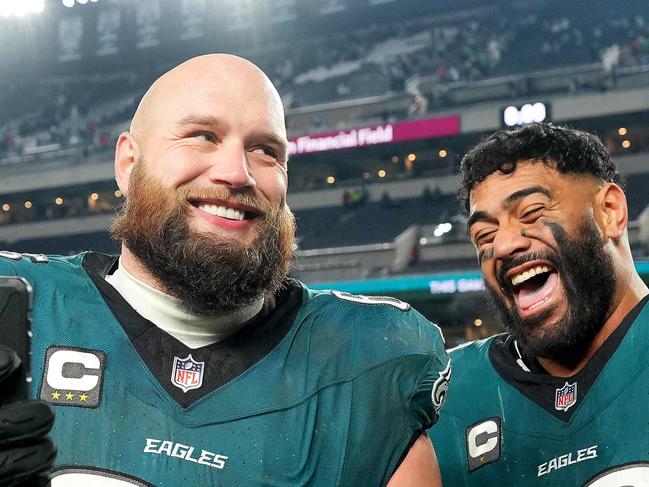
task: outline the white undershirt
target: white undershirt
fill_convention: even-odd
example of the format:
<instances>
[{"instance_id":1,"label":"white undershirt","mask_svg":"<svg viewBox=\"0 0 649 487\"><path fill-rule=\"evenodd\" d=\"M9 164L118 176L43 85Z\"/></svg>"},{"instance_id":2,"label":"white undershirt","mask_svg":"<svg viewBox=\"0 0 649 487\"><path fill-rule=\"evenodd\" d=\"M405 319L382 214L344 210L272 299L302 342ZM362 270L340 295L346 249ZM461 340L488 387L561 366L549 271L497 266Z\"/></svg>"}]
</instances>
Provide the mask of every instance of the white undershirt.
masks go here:
<instances>
[{"instance_id":1,"label":"white undershirt","mask_svg":"<svg viewBox=\"0 0 649 487\"><path fill-rule=\"evenodd\" d=\"M111 275L106 275L106 281L112 285L136 312L178 340L191 349L202 347L223 340L236 332L262 309L263 303L262 299L234 314L223 316L206 316L191 314L181 309L179 300L160 291L137 279L124 268L120 260L117 270Z\"/></svg>"}]
</instances>

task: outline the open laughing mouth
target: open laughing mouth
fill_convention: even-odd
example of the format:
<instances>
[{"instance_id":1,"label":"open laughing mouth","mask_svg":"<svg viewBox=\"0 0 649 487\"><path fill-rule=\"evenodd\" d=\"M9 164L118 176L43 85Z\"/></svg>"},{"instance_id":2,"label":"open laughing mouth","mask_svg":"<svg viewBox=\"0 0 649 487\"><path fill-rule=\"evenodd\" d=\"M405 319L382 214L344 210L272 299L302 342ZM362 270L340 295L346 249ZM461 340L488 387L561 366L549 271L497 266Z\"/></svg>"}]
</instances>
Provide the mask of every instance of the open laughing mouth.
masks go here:
<instances>
[{"instance_id":1,"label":"open laughing mouth","mask_svg":"<svg viewBox=\"0 0 649 487\"><path fill-rule=\"evenodd\" d=\"M558 302L559 276L555 267L546 262L535 261L526 263L513 269L506 274L505 280L513 296L521 316L526 317L539 313Z\"/></svg>"}]
</instances>

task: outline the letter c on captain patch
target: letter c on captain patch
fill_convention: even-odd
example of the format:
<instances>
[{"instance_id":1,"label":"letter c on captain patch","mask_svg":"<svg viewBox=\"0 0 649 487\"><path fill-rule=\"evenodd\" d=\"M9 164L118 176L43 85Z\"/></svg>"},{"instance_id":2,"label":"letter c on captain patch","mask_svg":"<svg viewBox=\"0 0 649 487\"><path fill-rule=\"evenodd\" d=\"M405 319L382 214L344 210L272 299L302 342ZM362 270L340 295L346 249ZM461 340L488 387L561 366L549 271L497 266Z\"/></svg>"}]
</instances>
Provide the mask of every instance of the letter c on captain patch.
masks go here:
<instances>
[{"instance_id":1,"label":"letter c on captain patch","mask_svg":"<svg viewBox=\"0 0 649 487\"><path fill-rule=\"evenodd\" d=\"M467 428L465 433L466 437L468 468L470 473L481 467L499 460L501 455L502 436L501 417L493 417L472 425Z\"/></svg>"},{"instance_id":2,"label":"letter c on captain patch","mask_svg":"<svg viewBox=\"0 0 649 487\"><path fill-rule=\"evenodd\" d=\"M94 408L98 406L101 393L105 363L105 352L97 350L89 350L76 348L52 346L47 349L43 377L39 394L40 399L56 405L72 406Z\"/></svg>"}]
</instances>

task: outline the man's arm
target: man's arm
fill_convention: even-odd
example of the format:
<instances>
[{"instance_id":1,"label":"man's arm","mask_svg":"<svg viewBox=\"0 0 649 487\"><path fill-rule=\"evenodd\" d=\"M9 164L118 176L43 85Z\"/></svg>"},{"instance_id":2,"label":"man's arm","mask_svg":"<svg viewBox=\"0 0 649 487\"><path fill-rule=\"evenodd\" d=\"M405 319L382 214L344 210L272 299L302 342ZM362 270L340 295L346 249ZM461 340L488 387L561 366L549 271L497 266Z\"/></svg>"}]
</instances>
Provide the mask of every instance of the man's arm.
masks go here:
<instances>
[{"instance_id":1,"label":"man's arm","mask_svg":"<svg viewBox=\"0 0 649 487\"><path fill-rule=\"evenodd\" d=\"M434 449L430 440L426 435L422 433L410 448L406 456L387 484L387 487L442 487L441 476Z\"/></svg>"}]
</instances>

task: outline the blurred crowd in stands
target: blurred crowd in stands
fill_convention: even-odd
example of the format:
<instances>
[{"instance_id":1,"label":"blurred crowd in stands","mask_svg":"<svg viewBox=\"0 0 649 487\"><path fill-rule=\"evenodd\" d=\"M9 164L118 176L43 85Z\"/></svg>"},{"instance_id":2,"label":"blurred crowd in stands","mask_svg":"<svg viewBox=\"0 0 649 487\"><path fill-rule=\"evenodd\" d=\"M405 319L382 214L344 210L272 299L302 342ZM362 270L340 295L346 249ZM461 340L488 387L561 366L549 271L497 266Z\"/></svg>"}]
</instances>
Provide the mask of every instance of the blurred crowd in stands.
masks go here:
<instances>
[{"instance_id":1,"label":"blurred crowd in stands","mask_svg":"<svg viewBox=\"0 0 649 487\"><path fill-rule=\"evenodd\" d=\"M7 107L25 102L27 106L17 114L10 110L0 116L0 121L4 122L0 129L0 157L37 153L39 150L63 148L73 146L113 147L115 125L128 121L142 92L141 81L137 76L127 73L122 73L117 75L107 76L100 75L26 80L23 90L30 93L29 97L22 96L18 98L20 92L16 87L12 90L0 91L0 98Z\"/></svg>"},{"instance_id":2,"label":"blurred crowd in stands","mask_svg":"<svg viewBox=\"0 0 649 487\"><path fill-rule=\"evenodd\" d=\"M510 2L501 2L497 8L481 8L440 16L376 25L324 38L308 39L269 56L265 53L241 53L258 62L275 81L288 109L341 100L405 92L408 80L415 76L435 76L441 85L478 81L486 78L581 64L600 63L608 74L603 89L615 83L615 70L624 66L649 64L649 15L619 13L617 17L604 18L580 8L545 11L540 1L536 9L502 12ZM3 104L3 112L0 116L0 160L70 147L91 147L95 150L112 150L115 135L126 127L140 97L159 72L123 72L36 79L0 86L0 100ZM396 117L421 116L429 109L429 98L413 92L411 105ZM314 115L311 129L323 129L321 120ZM588 89L575 81L574 90Z\"/></svg>"}]
</instances>

